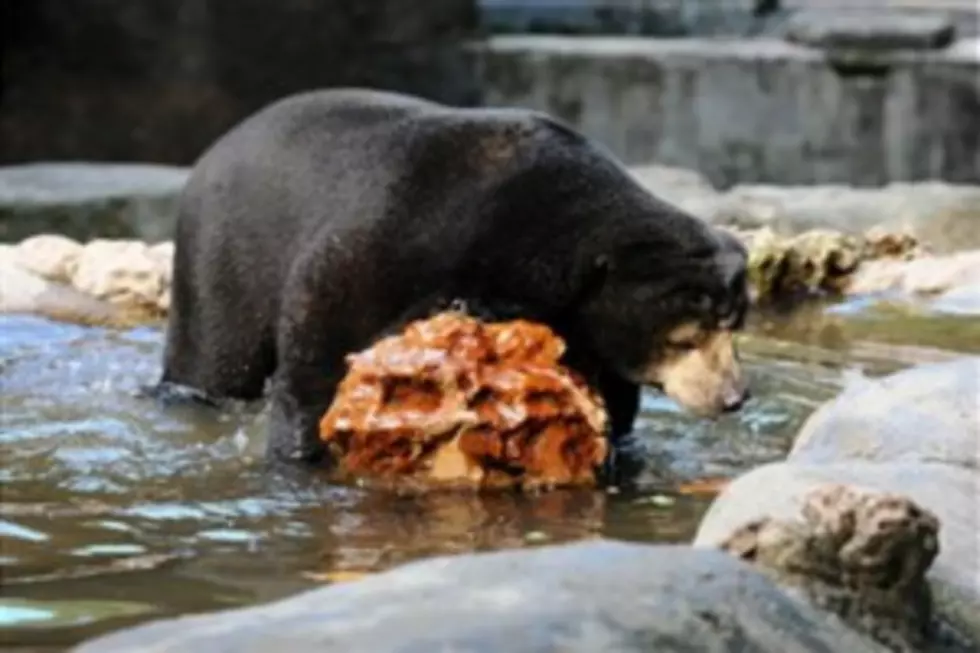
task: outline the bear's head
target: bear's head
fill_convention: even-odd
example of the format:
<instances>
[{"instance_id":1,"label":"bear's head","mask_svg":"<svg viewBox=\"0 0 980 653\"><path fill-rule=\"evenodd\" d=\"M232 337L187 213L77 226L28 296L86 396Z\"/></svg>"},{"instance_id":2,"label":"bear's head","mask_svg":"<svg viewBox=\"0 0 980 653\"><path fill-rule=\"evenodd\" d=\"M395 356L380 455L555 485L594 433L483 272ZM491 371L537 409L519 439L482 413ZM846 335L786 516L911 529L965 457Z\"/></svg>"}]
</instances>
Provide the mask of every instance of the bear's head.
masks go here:
<instances>
[{"instance_id":1,"label":"bear's head","mask_svg":"<svg viewBox=\"0 0 980 653\"><path fill-rule=\"evenodd\" d=\"M741 327L749 304L747 280L747 251L733 236L689 217L612 244L590 261L592 268L587 283L589 289L580 308L580 319L600 360L627 380L659 389L691 413L711 417L738 410L750 395L736 349L735 334Z\"/></svg>"}]
</instances>

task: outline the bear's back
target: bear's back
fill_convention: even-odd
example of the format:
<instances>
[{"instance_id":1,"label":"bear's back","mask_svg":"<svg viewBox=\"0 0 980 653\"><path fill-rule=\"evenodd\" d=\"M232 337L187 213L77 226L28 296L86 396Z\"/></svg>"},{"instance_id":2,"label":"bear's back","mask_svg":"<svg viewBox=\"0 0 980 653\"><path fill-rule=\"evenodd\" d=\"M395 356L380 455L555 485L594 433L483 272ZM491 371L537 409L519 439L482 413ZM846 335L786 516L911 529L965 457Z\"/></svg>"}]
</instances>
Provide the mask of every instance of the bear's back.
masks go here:
<instances>
[{"instance_id":1,"label":"bear's back","mask_svg":"<svg viewBox=\"0 0 980 653\"><path fill-rule=\"evenodd\" d=\"M284 233L307 239L326 222L341 230L351 221L371 222L431 220L436 207L452 212L452 207L472 207L508 181L532 170L541 175L567 179L577 170L592 175L611 164L584 137L549 117L531 110L503 108L455 108L397 93L358 89L331 89L298 94L279 100L242 121L219 140L198 160L187 192L192 201L217 199L221 206L211 211L190 211L235 222L247 219L251 228L277 230L268 237L282 238ZM406 204L404 209L393 210L392 203ZM538 191L555 184L539 184Z\"/></svg>"}]
</instances>

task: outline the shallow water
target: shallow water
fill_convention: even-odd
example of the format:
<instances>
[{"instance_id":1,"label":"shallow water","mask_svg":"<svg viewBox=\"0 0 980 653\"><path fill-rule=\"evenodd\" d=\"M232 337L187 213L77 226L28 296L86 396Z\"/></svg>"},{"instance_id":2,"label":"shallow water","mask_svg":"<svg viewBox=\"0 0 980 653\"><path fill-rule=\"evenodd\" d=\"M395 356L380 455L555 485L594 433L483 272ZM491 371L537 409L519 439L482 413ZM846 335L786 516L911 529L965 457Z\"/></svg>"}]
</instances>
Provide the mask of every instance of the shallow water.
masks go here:
<instances>
[{"instance_id":1,"label":"shallow water","mask_svg":"<svg viewBox=\"0 0 980 653\"><path fill-rule=\"evenodd\" d=\"M634 490L557 492L536 497L439 495L404 499L361 489L332 486L317 477L290 483L266 474L261 463L262 417L257 406L221 413L186 408L165 410L135 395L139 385L155 380L161 347L161 331L150 327L121 333L59 324L29 317L0 317L0 379L3 401L0 419L0 575L0 642L7 647L63 647L100 632L150 618L247 604L276 598L331 579L330 574L373 571L415 558L437 554L527 546L596 537L661 542L688 540L708 500L676 494L670 488L679 479L732 474L784 455L794 432L817 404L831 397L856 374L883 374L914 363L947 359L961 352L980 353L980 319L931 316L905 307L882 310L854 304L809 309L790 318L757 318L742 346L756 395L740 415L709 423L684 416L667 399L648 395L635 443L646 464Z\"/></svg>"}]
</instances>

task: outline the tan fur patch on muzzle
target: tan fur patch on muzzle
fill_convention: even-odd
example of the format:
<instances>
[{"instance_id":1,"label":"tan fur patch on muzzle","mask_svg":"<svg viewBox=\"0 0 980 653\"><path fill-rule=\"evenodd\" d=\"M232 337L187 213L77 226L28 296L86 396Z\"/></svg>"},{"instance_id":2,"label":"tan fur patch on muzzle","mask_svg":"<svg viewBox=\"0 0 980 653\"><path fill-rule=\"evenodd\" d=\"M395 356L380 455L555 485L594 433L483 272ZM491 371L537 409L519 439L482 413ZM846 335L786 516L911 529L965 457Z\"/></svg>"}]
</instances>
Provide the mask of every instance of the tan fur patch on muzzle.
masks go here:
<instances>
[{"instance_id":1,"label":"tan fur patch on muzzle","mask_svg":"<svg viewBox=\"0 0 980 653\"><path fill-rule=\"evenodd\" d=\"M747 389L736 350L733 331L725 329L705 329L695 323L686 323L676 328L668 335L666 349L643 372L643 382L659 385L666 394L688 411L701 416L715 416L738 407L744 401Z\"/></svg>"}]
</instances>

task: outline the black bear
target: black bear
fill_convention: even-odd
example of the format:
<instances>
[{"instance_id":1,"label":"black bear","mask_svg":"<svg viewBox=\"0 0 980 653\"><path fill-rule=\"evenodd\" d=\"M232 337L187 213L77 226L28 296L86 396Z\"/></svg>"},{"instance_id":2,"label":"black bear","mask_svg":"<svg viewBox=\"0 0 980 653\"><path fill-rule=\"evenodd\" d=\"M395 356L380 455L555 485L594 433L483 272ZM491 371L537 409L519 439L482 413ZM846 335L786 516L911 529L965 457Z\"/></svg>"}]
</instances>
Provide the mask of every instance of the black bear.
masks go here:
<instances>
[{"instance_id":1,"label":"black bear","mask_svg":"<svg viewBox=\"0 0 980 653\"><path fill-rule=\"evenodd\" d=\"M292 95L258 111L218 140L197 162L182 197L176 229L172 302L159 391L188 389L212 400L260 398L271 379L269 452L276 458L314 463L324 456L317 426L346 370L345 356L406 324L458 302L492 319L526 318L548 324L568 342L566 362L591 381L607 401L613 438L629 432L638 410L640 384L657 387L692 412L710 416L739 409L748 394L732 339L747 309L746 251L735 239L650 194L604 149L553 117L526 109L455 108L399 94L364 89L331 89Z\"/></svg>"}]
</instances>

